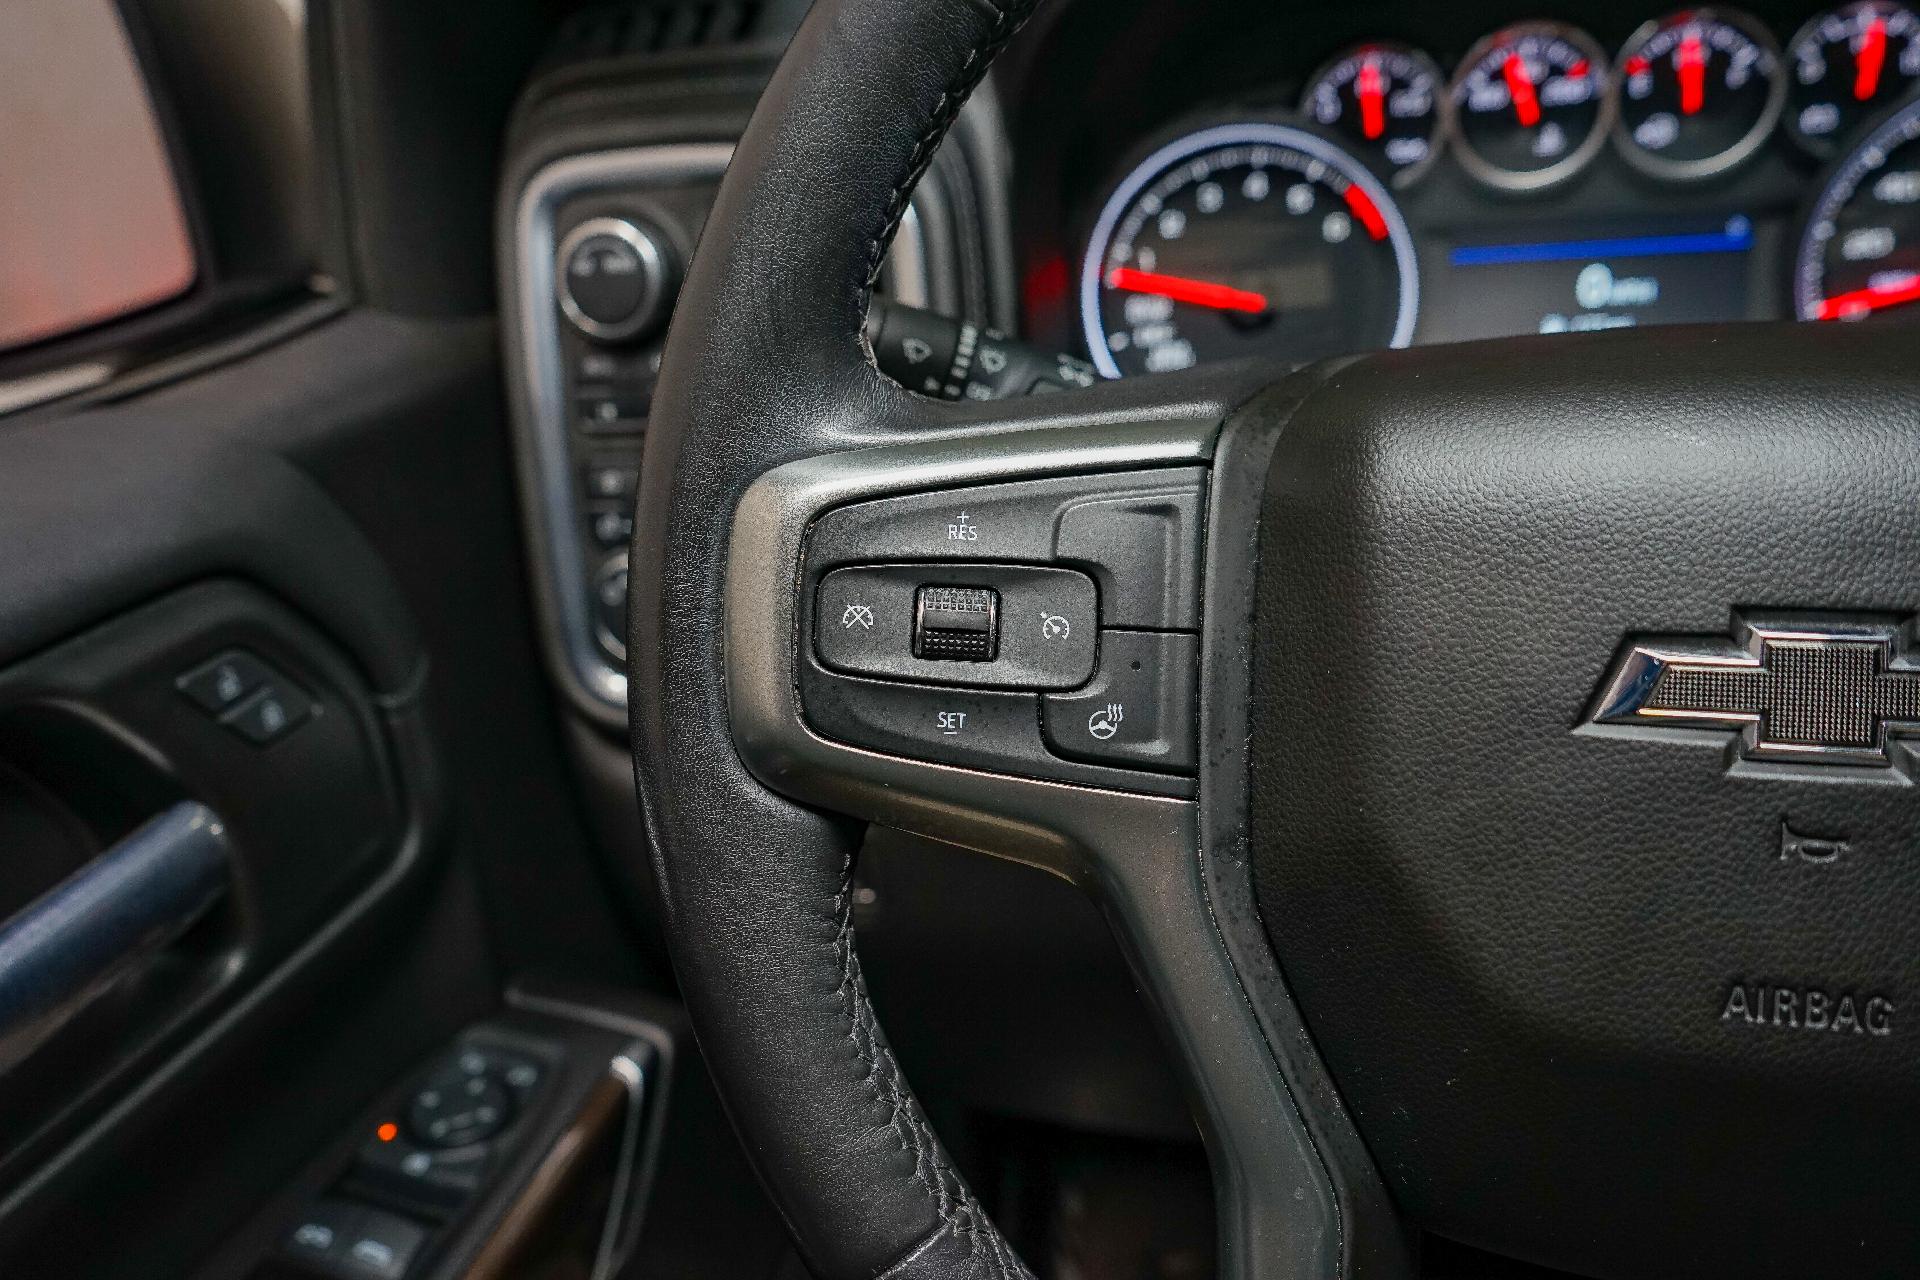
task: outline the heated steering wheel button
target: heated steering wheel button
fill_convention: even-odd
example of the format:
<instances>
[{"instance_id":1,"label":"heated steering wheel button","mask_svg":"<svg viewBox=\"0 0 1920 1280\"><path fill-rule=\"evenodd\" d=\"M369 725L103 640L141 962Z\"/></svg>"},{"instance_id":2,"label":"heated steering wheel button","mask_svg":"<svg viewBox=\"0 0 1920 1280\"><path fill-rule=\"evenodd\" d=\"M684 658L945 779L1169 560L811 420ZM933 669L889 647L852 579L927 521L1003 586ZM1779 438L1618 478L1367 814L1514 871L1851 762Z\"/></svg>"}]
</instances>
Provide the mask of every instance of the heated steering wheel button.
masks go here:
<instances>
[{"instance_id":1,"label":"heated steering wheel button","mask_svg":"<svg viewBox=\"0 0 1920 1280\"><path fill-rule=\"evenodd\" d=\"M998 652L998 593L990 589L952 586L923 586L916 593L913 645L914 656L921 659L972 662L991 662Z\"/></svg>"},{"instance_id":2,"label":"heated steering wheel button","mask_svg":"<svg viewBox=\"0 0 1920 1280\"><path fill-rule=\"evenodd\" d=\"M1099 670L1087 688L1043 697L1043 734L1050 749L1064 757L1127 767L1190 773L1196 768L1198 636L1184 633L1109 631L1101 633Z\"/></svg>"}]
</instances>

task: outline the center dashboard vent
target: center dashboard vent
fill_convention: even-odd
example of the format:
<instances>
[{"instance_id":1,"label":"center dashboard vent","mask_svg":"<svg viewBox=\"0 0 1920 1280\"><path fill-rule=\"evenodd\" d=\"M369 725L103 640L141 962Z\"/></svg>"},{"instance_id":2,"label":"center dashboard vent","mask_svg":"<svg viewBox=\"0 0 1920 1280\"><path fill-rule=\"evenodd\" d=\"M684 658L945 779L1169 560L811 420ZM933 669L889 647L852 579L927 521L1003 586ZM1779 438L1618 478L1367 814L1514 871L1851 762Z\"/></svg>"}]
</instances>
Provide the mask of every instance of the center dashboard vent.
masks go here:
<instances>
[{"instance_id":1,"label":"center dashboard vent","mask_svg":"<svg viewBox=\"0 0 1920 1280\"><path fill-rule=\"evenodd\" d=\"M697 49L721 47L745 42L755 36L764 5L757 0L689 0L685 2L601 6L583 11L564 21L545 57L548 65L611 58L643 56Z\"/></svg>"}]
</instances>

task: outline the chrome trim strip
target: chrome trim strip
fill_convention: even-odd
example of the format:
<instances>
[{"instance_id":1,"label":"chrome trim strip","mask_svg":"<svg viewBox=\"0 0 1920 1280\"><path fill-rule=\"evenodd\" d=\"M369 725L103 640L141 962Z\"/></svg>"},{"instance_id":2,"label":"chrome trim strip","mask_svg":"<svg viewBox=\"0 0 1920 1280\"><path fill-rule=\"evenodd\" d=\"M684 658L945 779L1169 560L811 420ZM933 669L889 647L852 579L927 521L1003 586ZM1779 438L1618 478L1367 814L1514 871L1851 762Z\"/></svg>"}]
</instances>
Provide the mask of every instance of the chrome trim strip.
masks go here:
<instances>
[{"instance_id":1,"label":"chrome trim strip","mask_svg":"<svg viewBox=\"0 0 1920 1280\"><path fill-rule=\"evenodd\" d=\"M619 1078L627 1090L627 1103L615 1174L591 1280L612 1280L628 1259L631 1241L626 1240L627 1204L630 1197L641 1140L646 1074L640 1063L648 1050L643 1042L637 1042L610 1063L609 1072Z\"/></svg>"}]
</instances>

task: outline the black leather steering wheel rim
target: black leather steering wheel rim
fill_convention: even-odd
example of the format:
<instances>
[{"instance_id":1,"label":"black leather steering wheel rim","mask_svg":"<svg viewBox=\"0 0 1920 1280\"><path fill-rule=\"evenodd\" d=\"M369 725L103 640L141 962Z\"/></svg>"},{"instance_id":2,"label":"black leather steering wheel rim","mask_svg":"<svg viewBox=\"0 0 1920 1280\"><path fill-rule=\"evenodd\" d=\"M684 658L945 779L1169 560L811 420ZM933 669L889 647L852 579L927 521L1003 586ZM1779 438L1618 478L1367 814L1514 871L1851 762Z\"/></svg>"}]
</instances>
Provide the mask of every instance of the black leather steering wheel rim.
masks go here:
<instances>
[{"instance_id":1,"label":"black leather steering wheel rim","mask_svg":"<svg viewBox=\"0 0 1920 1280\"><path fill-rule=\"evenodd\" d=\"M1033 9L1031 0L821 0L799 31L737 148L680 298L649 430L631 579L631 714L638 782L680 985L724 1101L789 1229L819 1276L1020 1276L1028 1274L953 1168L900 1073L867 999L852 938L850 888L859 825L801 807L766 790L735 754L726 709L721 602L729 527L738 499L758 474L793 458L949 431L938 406L909 395L876 373L860 337L871 281L913 186L991 59Z\"/></svg>"}]
</instances>

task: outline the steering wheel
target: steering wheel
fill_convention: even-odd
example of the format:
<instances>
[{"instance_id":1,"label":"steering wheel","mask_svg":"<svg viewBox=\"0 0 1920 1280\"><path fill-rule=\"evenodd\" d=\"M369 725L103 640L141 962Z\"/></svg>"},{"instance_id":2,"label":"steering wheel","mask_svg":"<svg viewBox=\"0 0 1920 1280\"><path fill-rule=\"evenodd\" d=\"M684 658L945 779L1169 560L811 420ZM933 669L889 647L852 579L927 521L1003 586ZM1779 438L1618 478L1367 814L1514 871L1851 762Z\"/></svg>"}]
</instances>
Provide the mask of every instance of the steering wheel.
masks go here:
<instances>
[{"instance_id":1,"label":"steering wheel","mask_svg":"<svg viewBox=\"0 0 1920 1280\"><path fill-rule=\"evenodd\" d=\"M1387 353L1295 372L1225 367L985 405L930 401L881 377L861 331L873 278L912 188L971 89L1034 6L1024 0L817 0L738 147L680 297L653 412L631 565L634 758L681 988L733 1122L811 1268L822 1278L1028 1275L930 1131L868 1005L851 925L850 882L864 824L882 823L1060 873L1100 900L1180 1054L1212 1163L1224 1277L1412 1276L1419 1230L1598 1275L1896 1273L1920 1258L1914 1041L1903 1022L1916 978L1915 795L1905 737L1920 713L1910 642L1920 595L1920 389L1909 329L1752 325L1523 340ZM1006 670L995 688L905 646L916 608L983 610L995 598ZM1025 630L1037 572L1083 583L1077 694ZM890 606L897 649L836 661L828 650ZM1135 752L1087 749L1076 724Z\"/></svg>"}]
</instances>

